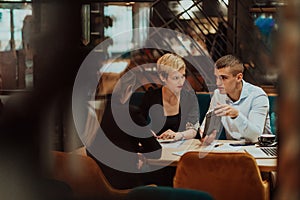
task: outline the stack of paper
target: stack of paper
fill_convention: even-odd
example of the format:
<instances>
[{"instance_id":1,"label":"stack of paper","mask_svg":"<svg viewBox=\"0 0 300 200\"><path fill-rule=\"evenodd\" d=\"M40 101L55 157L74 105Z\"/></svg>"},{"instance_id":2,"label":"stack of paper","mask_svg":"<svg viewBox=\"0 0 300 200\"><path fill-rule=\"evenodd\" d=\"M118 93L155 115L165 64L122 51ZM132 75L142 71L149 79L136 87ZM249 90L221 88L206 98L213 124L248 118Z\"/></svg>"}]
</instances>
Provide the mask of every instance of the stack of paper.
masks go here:
<instances>
[{"instance_id":1,"label":"stack of paper","mask_svg":"<svg viewBox=\"0 0 300 200\"><path fill-rule=\"evenodd\" d=\"M199 148L186 150L182 151L177 151L172 153L172 154L180 156L182 156L184 153L192 151L203 152L207 153L211 152L218 153L238 152L244 152L244 148L243 150L239 145L239 147L235 147L231 146L227 143L213 143L213 144L205 146L200 146Z\"/></svg>"}]
</instances>

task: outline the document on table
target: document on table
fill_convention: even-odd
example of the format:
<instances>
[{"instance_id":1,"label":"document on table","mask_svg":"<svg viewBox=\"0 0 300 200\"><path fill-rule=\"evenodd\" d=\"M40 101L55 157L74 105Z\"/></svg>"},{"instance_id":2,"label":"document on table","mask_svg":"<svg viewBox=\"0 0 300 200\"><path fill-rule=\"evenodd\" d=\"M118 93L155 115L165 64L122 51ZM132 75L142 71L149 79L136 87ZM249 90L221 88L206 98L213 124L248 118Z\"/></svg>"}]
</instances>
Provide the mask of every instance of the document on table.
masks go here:
<instances>
[{"instance_id":1,"label":"document on table","mask_svg":"<svg viewBox=\"0 0 300 200\"><path fill-rule=\"evenodd\" d=\"M165 143L160 143L163 148L177 148L184 143L185 140L178 140L180 141Z\"/></svg>"},{"instance_id":2,"label":"document on table","mask_svg":"<svg viewBox=\"0 0 300 200\"><path fill-rule=\"evenodd\" d=\"M194 150L182 150L184 151L180 151L172 152L173 155L181 156L186 153L190 151L196 151Z\"/></svg>"},{"instance_id":3,"label":"document on table","mask_svg":"<svg viewBox=\"0 0 300 200\"><path fill-rule=\"evenodd\" d=\"M230 146L229 143L212 143L212 144L205 146L200 146L199 148L195 149L190 149L182 151L176 151L171 153L175 155L181 156L187 152L193 151L204 152L224 153L233 152L244 152L243 148L239 147L241 146L236 147Z\"/></svg>"},{"instance_id":4,"label":"document on table","mask_svg":"<svg viewBox=\"0 0 300 200\"><path fill-rule=\"evenodd\" d=\"M226 143L222 144L224 143L219 144L221 143L217 143L212 146L214 147L209 149L212 149L213 152L221 152L219 153L226 152L244 152L243 148L242 148L239 146L232 146L228 144L230 143Z\"/></svg>"}]
</instances>

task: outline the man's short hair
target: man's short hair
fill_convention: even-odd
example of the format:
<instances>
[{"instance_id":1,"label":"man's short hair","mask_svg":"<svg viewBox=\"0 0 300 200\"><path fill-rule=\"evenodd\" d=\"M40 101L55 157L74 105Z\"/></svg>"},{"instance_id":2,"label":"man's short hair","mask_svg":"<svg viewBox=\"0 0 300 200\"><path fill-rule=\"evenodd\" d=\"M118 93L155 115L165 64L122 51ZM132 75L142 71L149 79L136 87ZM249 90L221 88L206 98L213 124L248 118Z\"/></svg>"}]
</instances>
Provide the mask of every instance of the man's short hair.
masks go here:
<instances>
[{"instance_id":1,"label":"man's short hair","mask_svg":"<svg viewBox=\"0 0 300 200\"><path fill-rule=\"evenodd\" d=\"M218 59L215 63L216 68L219 69L229 67L233 75L237 75L238 73L242 73L244 72L244 68L243 64L239 59L232 55L226 55Z\"/></svg>"}]
</instances>

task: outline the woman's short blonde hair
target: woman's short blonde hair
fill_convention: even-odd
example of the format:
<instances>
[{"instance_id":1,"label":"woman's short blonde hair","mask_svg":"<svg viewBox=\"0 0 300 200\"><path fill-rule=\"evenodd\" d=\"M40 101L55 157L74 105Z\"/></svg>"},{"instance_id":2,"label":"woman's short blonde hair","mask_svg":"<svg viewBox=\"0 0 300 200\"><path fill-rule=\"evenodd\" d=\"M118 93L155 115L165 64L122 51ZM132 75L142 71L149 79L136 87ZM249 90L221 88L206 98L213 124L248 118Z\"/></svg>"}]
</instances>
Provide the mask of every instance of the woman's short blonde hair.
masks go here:
<instances>
[{"instance_id":1,"label":"woman's short blonde hair","mask_svg":"<svg viewBox=\"0 0 300 200\"><path fill-rule=\"evenodd\" d=\"M159 74L165 78L167 78L168 74L174 71L178 71L182 69L186 69L186 65L183 59L179 56L175 54L174 54L169 53L165 54L157 60L157 70Z\"/></svg>"}]
</instances>

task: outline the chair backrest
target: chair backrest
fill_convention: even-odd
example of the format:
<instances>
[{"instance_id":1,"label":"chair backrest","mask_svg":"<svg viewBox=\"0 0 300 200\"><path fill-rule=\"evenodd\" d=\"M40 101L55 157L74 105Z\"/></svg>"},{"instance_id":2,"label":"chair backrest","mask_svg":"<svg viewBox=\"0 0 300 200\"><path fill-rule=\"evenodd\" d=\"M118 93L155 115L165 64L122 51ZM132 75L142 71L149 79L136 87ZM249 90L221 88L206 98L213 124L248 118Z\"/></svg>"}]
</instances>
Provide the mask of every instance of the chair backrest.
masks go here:
<instances>
[{"instance_id":1,"label":"chair backrest","mask_svg":"<svg viewBox=\"0 0 300 200\"><path fill-rule=\"evenodd\" d=\"M269 186L268 182L262 180L259 169L254 158L250 155L246 153L208 153L205 157L200 157L198 152L188 152L182 156L178 164L174 180L174 187L179 188L195 189L207 192L213 196L216 200L221 199L221 200L234 199L257 199L255 200L264 199L269 199Z\"/></svg>"},{"instance_id":2,"label":"chair backrest","mask_svg":"<svg viewBox=\"0 0 300 200\"><path fill-rule=\"evenodd\" d=\"M268 96L269 100L269 104L270 106L269 110L270 120L271 129L272 133L276 135L277 133L277 128L276 124L277 116L277 95L270 95Z\"/></svg>"},{"instance_id":3,"label":"chair backrest","mask_svg":"<svg viewBox=\"0 0 300 200\"><path fill-rule=\"evenodd\" d=\"M137 187L132 189L128 194L126 200L161 200L159 199L166 200L187 200L185 199L192 200L213 200L212 196L205 192L195 190L176 188L169 187L163 186L159 186L155 187L151 186L140 186L142 187Z\"/></svg>"},{"instance_id":4,"label":"chair backrest","mask_svg":"<svg viewBox=\"0 0 300 200\"><path fill-rule=\"evenodd\" d=\"M68 184L71 188L75 197L84 198L90 197L94 198L111 199L123 199L127 194L131 190L118 190L113 188L107 180L99 167L95 161L91 158L87 156L72 154L64 152L52 151L53 159L53 164L50 170L49 177L50 178L61 181Z\"/></svg>"},{"instance_id":5,"label":"chair backrest","mask_svg":"<svg viewBox=\"0 0 300 200\"><path fill-rule=\"evenodd\" d=\"M198 92L196 95L198 100L199 110L199 120L200 124L202 123L209 107L211 99L211 95L213 94L207 93ZM276 134L276 111L277 105L276 107L277 99L277 95L268 95L269 100L269 104L270 108L269 111L271 122L271 130L273 134ZM130 102L131 100L131 104L139 106L141 102L144 94L144 92L134 92L132 96Z\"/></svg>"}]
</instances>

